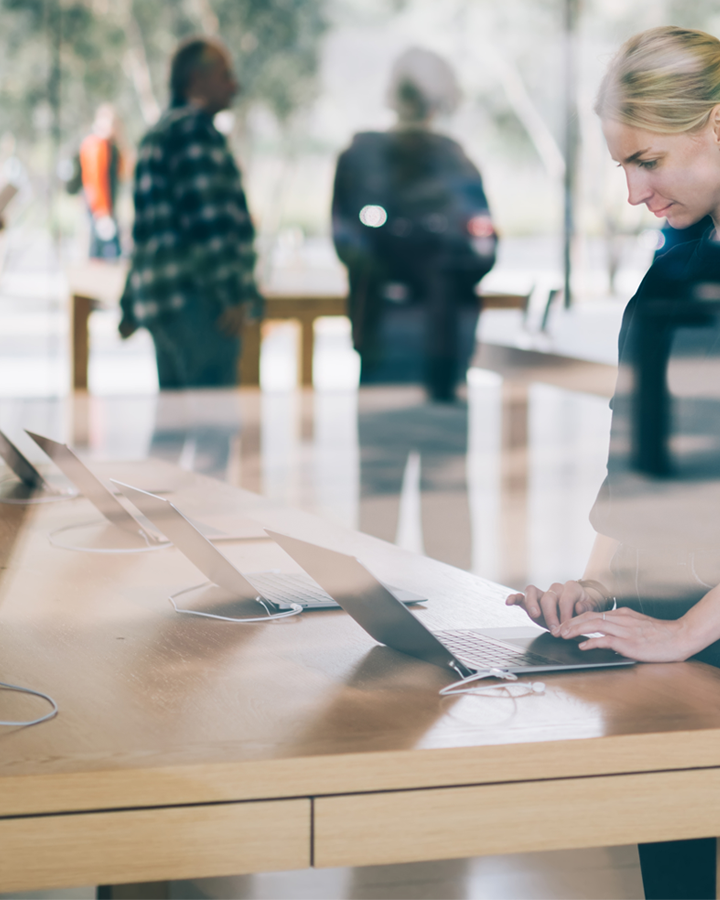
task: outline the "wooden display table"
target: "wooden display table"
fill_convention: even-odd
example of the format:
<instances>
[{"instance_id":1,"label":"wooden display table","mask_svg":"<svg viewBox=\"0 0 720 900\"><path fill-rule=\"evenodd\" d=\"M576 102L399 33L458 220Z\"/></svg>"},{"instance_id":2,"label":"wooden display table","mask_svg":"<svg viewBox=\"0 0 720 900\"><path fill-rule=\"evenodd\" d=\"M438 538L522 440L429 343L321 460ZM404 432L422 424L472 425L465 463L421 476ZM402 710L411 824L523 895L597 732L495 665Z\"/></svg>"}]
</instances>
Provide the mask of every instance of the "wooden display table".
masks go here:
<instances>
[{"instance_id":1,"label":"wooden display table","mask_svg":"<svg viewBox=\"0 0 720 900\"><path fill-rule=\"evenodd\" d=\"M71 302L71 342L72 384L74 390L88 390L89 336L88 325L90 314L96 310L117 308L122 293L127 273L127 264L90 261L78 266L70 267L67 271ZM346 316L347 302L345 295L279 294L266 292L265 320L297 320L300 325L300 343L298 353L298 380L302 386L311 386L314 345L314 325L317 318L324 316ZM240 364L240 383L247 386L259 385L260 377L261 322L254 322L246 327L243 336L243 352ZM483 294L483 308L527 308L528 295L502 294Z\"/></svg>"},{"instance_id":2,"label":"wooden display table","mask_svg":"<svg viewBox=\"0 0 720 900\"><path fill-rule=\"evenodd\" d=\"M60 715L39 727L0 730L0 892L151 881L321 866L364 865L720 835L720 671L694 662L544 676L547 692L514 700L438 696L447 679L442 670L377 645L342 611L315 612L273 623L243 626L175 614L166 596L201 580L196 569L175 550L113 555L74 552L50 546L48 531L94 517L86 500L29 507L4 506L0 523L0 679L47 690L58 700ZM241 490L156 463L94 465L105 478L114 474L149 489L161 482L179 508L212 524L214 517L249 516L275 529L357 555L381 577L430 598L419 616L433 628L523 623L522 614L503 605L503 590L478 577ZM273 543L253 540L223 545L223 551L244 570L297 568ZM16 715L35 702L1 693L0 712Z\"/></svg>"}]
</instances>

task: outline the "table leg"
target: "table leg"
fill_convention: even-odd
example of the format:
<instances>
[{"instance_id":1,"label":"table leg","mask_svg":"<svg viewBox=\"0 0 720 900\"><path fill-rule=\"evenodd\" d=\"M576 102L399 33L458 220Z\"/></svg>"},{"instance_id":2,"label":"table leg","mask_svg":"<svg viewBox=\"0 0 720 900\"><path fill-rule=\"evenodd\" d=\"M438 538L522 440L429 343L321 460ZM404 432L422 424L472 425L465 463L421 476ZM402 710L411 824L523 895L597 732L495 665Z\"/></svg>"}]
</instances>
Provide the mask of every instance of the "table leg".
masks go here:
<instances>
[{"instance_id":1,"label":"table leg","mask_svg":"<svg viewBox=\"0 0 720 900\"><path fill-rule=\"evenodd\" d=\"M89 316L95 304L91 298L73 294L72 299L72 330L71 334L72 346L71 350L72 368L72 384L74 390L88 390L88 367L89 353L88 324Z\"/></svg>"},{"instance_id":2,"label":"table leg","mask_svg":"<svg viewBox=\"0 0 720 900\"><path fill-rule=\"evenodd\" d=\"M258 386L260 382L261 324L258 320L246 324L244 328L240 362L239 363L239 383L243 386Z\"/></svg>"},{"instance_id":3,"label":"table leg","mask_svg":"<svg viewBox=\"0 0 720 900\"><path fill-rule=\"evenodd\" d=\"M96 894L97 900L166 900L170 897L169 882L168 881L153 882L117 885L101 885L97 887Z\"/></svg>"},{"instance_id":4,"label":"table leg","mask_svg":"<svg viewBox=\"0 0 720 900\"><path fill-rule=\"evenodd\" d=\"M301 328L301 336L299 352L299 381L302 386L312 387L313 381L314 328L315 316L304 316L299 319Z\"/></svg>"}]
</instances>

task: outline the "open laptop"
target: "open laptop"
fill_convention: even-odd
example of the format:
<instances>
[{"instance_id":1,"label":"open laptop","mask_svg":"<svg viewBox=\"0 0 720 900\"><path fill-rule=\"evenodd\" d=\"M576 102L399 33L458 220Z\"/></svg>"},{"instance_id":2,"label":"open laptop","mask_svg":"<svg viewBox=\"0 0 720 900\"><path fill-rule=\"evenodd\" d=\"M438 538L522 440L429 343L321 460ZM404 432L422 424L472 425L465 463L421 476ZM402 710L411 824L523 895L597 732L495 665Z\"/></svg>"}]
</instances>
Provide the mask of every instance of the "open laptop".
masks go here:
<instances>
[{"instance_id":1,"label":"open laptop","mask_svg":"<svg viewBox=\"0 0 720 900\"><path fill-rule=\"evenodd\" d=\"M577 641L558 639L546 632L538 633L535 628L474 629L432 632L354 557L265 529L269 536L281 547L350 615L377 641L394 649L450 670L463 677L474 673L498 671L518 674L523 673L631 665L635 662L608 650L580 651Z\"/></svg>"},{"instance_id":2,"label":"open laptop","mask_svg":"<svg viewBox=\"0 0 720 900\"><path fill-rule=\"evenodd\" d=\"M0 456L25 486L31 489L46 491L53 494L56 490L47 482L35 467L10 440L4 433L0 430Z\"/></svg>"},{"instance_id":3,"label":"open laptop","mask_svg":"<svg viewBox=\"0 0 720 900\"><path fill-rule=\"evenodd\" d=\"M157 533L153 524L143 517L136 517L124 507L116 497L92 472L68 446L43 436L26 431L84 496L91 502L106 520L128 533L146 538L150 546L161 547L166 546L169 542L161 533ZM203 522L194 521L195 526L209 539L214 541L231 540L268 540L260 524L248 519L235 523L237 527L231 533Z\"/></svg>"},{"instance_id":4,"label":"open laptop","mask_svg":"<svg viewBox=\"0 0 720 900\"><path fill-rule=\"evenodd\" d=\"M135 536L139 535L147 540L150 545L162 545L168 542L144 523L132 516L112 493L88 468L67 445L26 430L26 432L53 461L62 472L111 524Z\"/></svg>"},{"instance_id":5,"label":"open laptop","mask_svg":"<svg viewBox=\"0 0 720 900\"><path fill-rule=\"evenodd\" d=\"M239 600L255 600L259 594L281 611L290 608L290 604L298 604L305 609L337 608L338 603L310 577L304 574L287 574L272 572L240 573L232 564L169 500L112 479L128 499L212 582L230 592ZM395 602L421 602L425 599L418 595L395 588L388 587Z\"/></svg>"}]
</instances>

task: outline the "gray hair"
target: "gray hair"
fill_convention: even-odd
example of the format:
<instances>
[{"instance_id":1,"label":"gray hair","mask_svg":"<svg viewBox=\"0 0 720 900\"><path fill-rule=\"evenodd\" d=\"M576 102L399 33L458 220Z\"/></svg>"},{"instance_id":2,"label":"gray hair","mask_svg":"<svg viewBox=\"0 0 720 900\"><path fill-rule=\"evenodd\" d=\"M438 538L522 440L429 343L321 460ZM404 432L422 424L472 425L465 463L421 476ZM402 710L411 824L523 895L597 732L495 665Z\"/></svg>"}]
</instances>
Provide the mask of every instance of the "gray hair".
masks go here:
<instances>
[{"instance_id":1,"label":"gray hair","mask_svg":"<svg viewBox=\"0 0 720 900\"><path fill-rule=\"evenodd\" d=\"M454 71L448 63L439 55L427 49L415 47L407 50L397 59L393 67L387 93L387 102L402 118L421 121L437 113L452 113L458 106L461 94Z\"/></svg>"}]
</instances>

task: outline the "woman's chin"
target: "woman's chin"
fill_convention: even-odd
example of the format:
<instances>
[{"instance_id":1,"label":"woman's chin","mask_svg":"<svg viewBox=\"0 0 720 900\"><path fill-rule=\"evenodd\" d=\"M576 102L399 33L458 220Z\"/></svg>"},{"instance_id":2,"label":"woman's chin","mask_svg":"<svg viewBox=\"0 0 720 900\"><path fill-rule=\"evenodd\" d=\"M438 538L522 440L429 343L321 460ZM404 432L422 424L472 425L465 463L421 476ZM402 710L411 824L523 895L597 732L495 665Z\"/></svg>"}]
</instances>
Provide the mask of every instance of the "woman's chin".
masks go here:
<instances>
[{"instance_id":1,"label":"woman's chin","mask_svg":"<svg viewBox=\"0 0 720 900\"><path fill-rule=\"evenodd\" d=\"M668 216L666 219L666 224L675 229L682 230L689 227L694 223L689 218L680 216Z\"/></svg>"},{"instance_id":2,"label":"woman's chin","mask_svg":"<svg viewBox=\"0 0 720 900\"><path fill-rule=\"evenodd\" d=\"M688 212L670 210L666 217L666 221L672 228L680 230L688 228L700 221L704 218L705 213L694 216Z\"/></svg>"}]
</instances>

